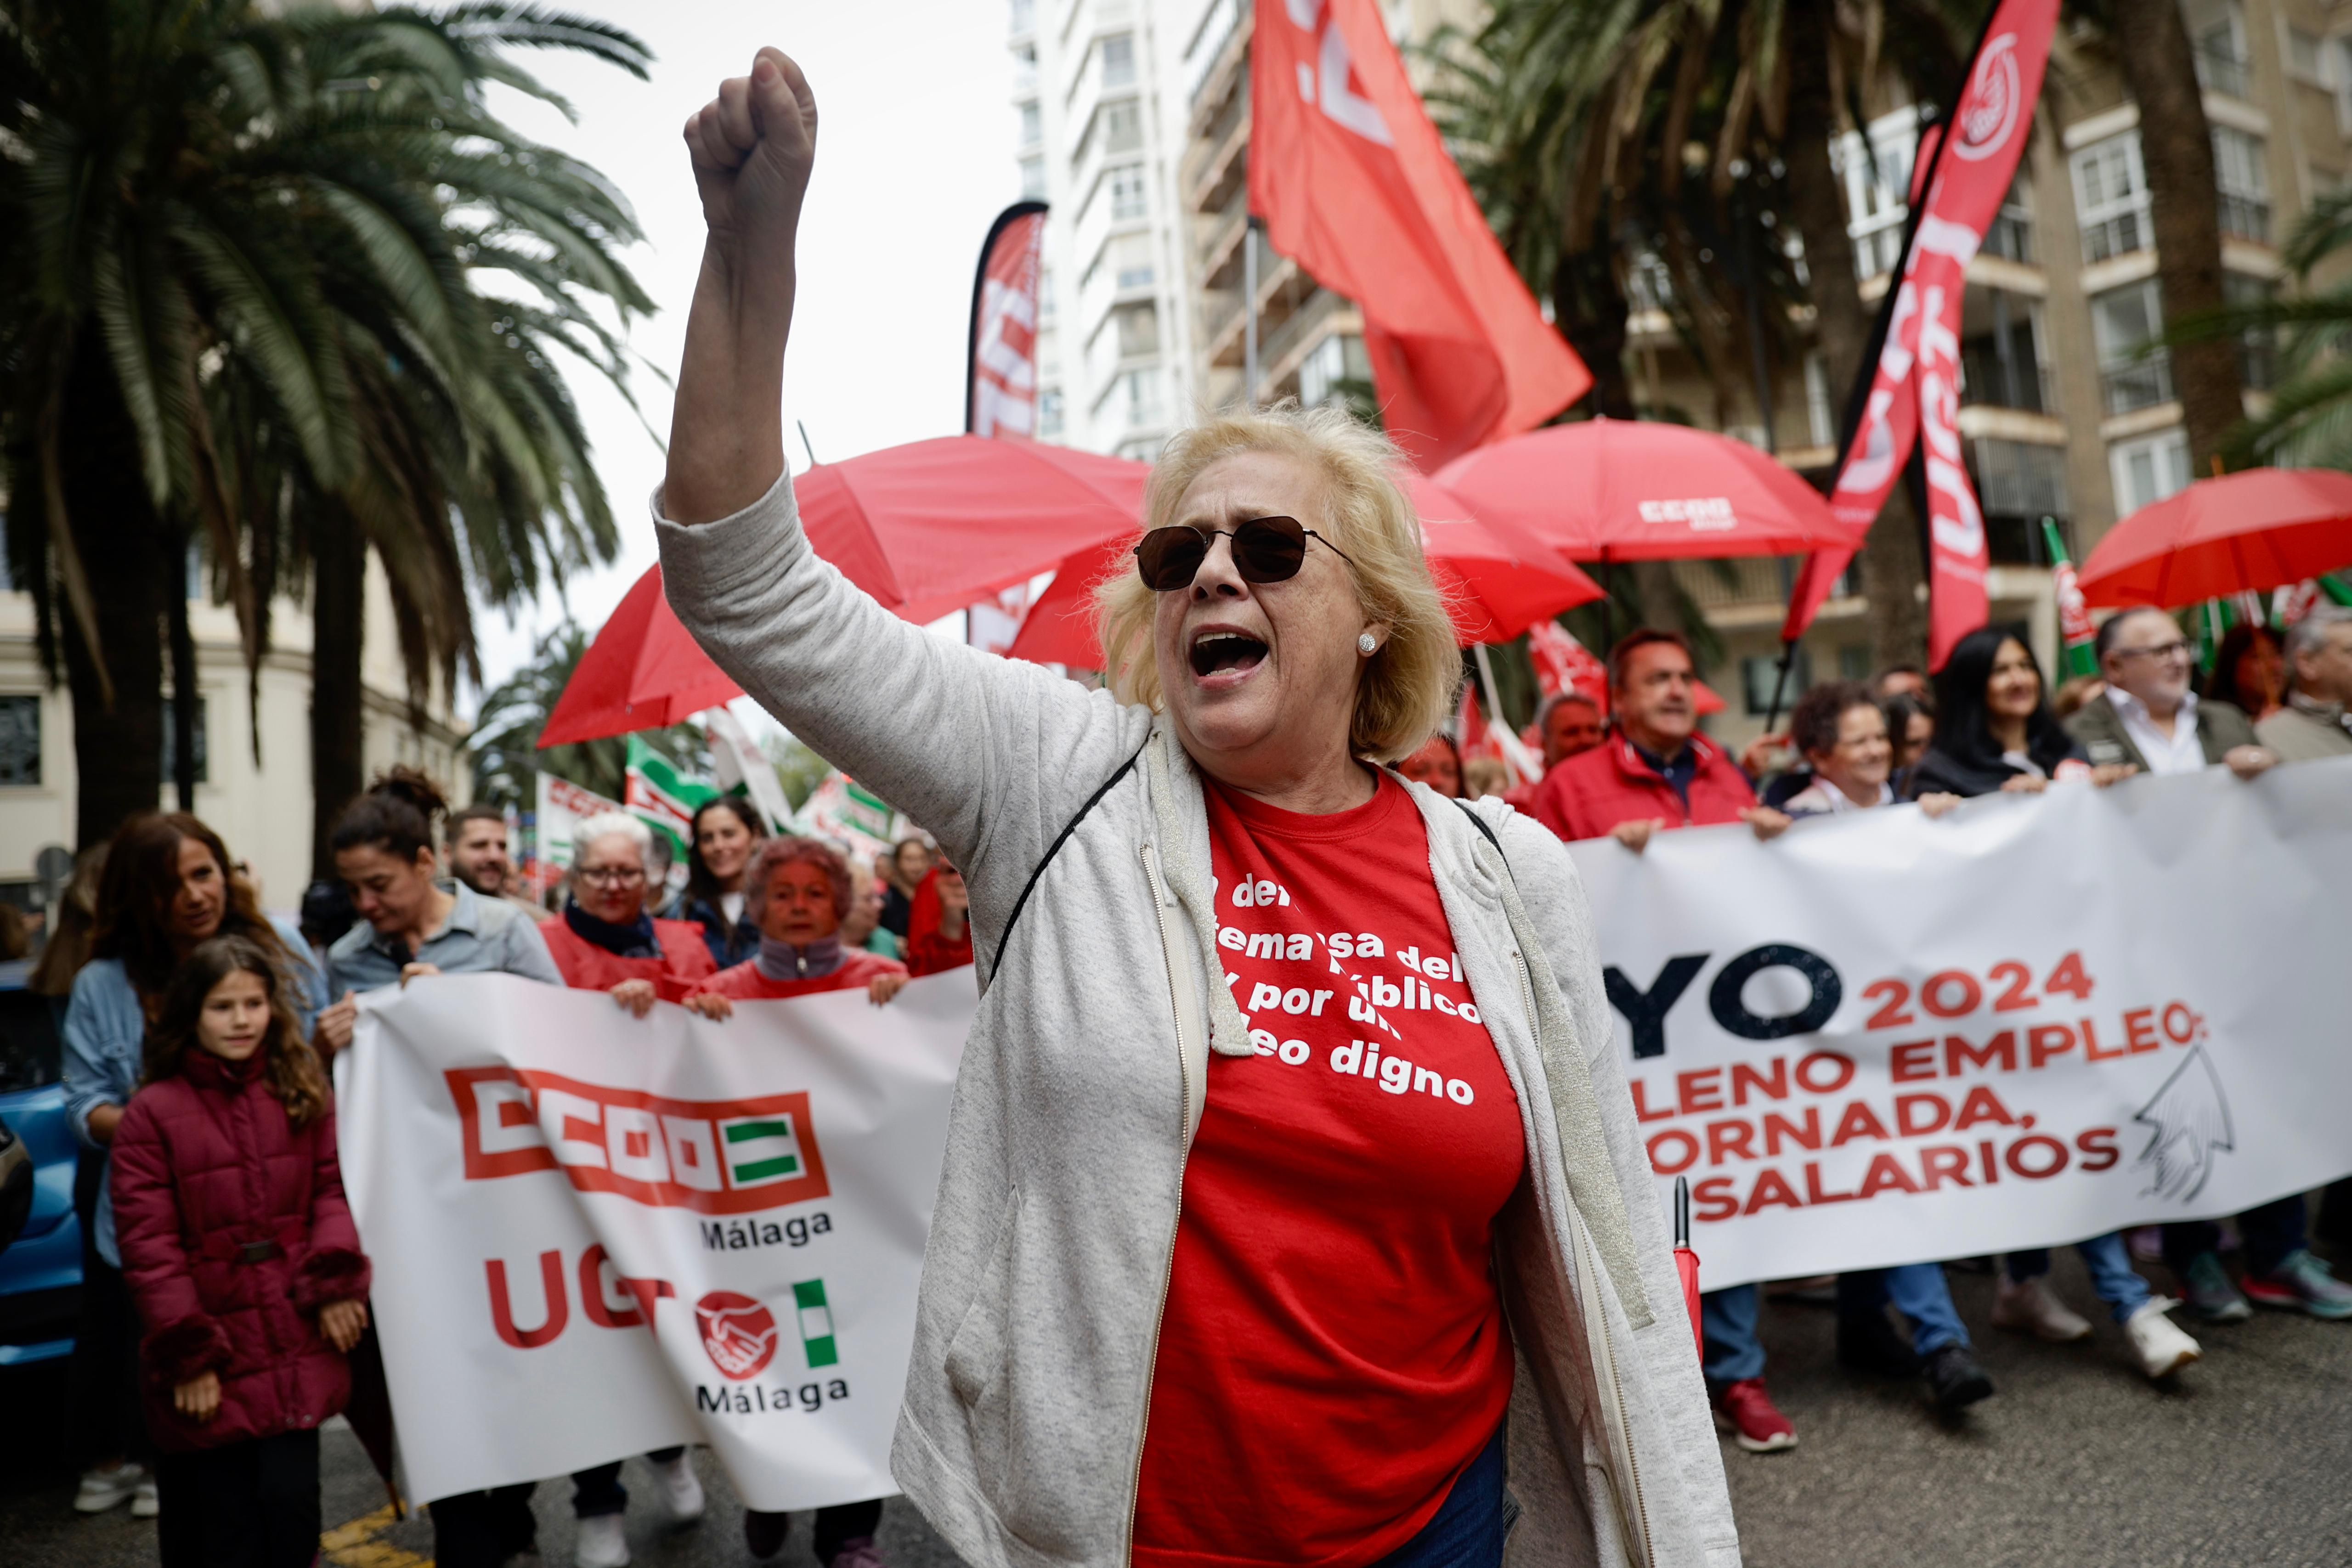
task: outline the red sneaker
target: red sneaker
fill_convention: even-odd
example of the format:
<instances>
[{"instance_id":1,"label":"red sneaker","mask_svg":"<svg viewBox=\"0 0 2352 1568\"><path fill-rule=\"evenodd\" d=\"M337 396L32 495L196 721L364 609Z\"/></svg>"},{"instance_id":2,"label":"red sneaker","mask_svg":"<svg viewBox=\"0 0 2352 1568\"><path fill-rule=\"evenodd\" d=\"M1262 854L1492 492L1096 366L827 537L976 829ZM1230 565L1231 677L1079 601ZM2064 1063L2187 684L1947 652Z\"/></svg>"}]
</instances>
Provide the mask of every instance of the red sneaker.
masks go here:
<instances>
[{"instance_id":1,"label":"red sneaker","mask_svg":"<svg viewBox=\"0 0 2352 1568\"><path fill-rule=\"evenodd\" d=\"M1713 1402L1718 1427L1732 1433L1739 1447L1750 1452L1767 1453L1793 1448L1798 1441L1791 1424L1774 1406L1760 1377L1728 1384L1716 1395Z\"/></svg>"}]
</instances>

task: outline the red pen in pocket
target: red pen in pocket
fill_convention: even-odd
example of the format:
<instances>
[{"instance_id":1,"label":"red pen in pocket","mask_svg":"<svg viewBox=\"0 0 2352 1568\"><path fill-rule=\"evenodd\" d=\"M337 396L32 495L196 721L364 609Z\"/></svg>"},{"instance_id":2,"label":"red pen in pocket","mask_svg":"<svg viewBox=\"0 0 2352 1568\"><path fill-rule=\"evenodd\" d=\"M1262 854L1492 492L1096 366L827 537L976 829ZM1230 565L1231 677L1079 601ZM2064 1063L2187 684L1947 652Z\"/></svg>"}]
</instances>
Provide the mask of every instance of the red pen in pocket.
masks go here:
<instances>
[{"instance_id":1,"label":"red pen in pocket","mask_svg":"<svg viewBox=\"0 0 2352 1568\"><path fill-rule=\"evenodd\" d=\"M1690 1192L1686 1177L1676 1176L1675 1187L1674 1216L1675 1260L1702 1364L1705 1354L1700 1303L1699 1259L1690 1246Z\"/></svg>"}]
</instances>

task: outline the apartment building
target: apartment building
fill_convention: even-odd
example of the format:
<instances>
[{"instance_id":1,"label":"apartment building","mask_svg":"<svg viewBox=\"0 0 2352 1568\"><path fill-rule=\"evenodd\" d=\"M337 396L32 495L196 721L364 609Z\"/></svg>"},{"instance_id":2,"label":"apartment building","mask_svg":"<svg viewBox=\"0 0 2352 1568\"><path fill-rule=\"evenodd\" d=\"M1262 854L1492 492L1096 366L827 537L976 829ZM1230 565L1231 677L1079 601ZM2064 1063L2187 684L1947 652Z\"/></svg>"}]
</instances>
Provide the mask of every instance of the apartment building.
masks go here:
<instances>
[{"instance_id":1,"label":"apartment building","mask_svg":"<svg viewBox=\"0 0 2352 1568\"><path fill-rule=\"evenodd\" d=\"M1163 14L1192 0L1012 0L1009 46L1013 53L1024 193L1049 203L1041 280L1039 436L1102 453L1149 459L1193 411L1192 351L1174 165L1183 151L1184 121L1168 95L1176 68Z\"/></svg>"},{"instance_id":2,"label":"apartment building","mask_svg":"<svg viewBox=\"0 0 2352 1568\"><path fill-rule=\"evenodd\" d=\"M2054 518L2078 561L2116 519L2189 482L2188 448L2165 355L2144 352L2163 321L2136 110L2094 34L2063 24L2029 151L2000 216L1967 275L1960 425L1990 536L1993 615L2027 623L2046 667L2055 667L2058 632L2042 520ZM1180 75L1162 93L1179 136L1172 192L1182 215L1192 384L1203 407L1239 403L1252 316L1257 334L1255 399L1321 402L1369 384L1359 312L1272 250L1246 221L1251 0L1192 0L1190 19L1159 30ZM2284 286L2281 246L2309 202L2352 179L2352 9L2336 16L2318 0L2184 0L2213 132L2228 286L2234 298L2255 298ZM1625 258L1633 316L1626 368L1645 412L1727 432L1809 473L1832 465L1844 386L1832 386L1798 312L1796 363L1773 362L1763 377L1706 372L1675 327L1654 258ZM1675 577L1714 628L1725 652L1706 675L1733 704L1712 727L1736 744L1759 732L1771 691L1792 561L1679 562ZM1899 251L1922 108L1882 90L1869 123L1846 132L1836 150L1864 300L1883 299ZM1829 602L1799 652L1794 685L1871 671L1864 604L1851 577ZM1382 0L1392 35L1406 41L1478 14L1469 0ZM2273 345L2249 341L2241 351L2250 408L2257 407L2278 371Z\"/></svg>"}]
</instances>

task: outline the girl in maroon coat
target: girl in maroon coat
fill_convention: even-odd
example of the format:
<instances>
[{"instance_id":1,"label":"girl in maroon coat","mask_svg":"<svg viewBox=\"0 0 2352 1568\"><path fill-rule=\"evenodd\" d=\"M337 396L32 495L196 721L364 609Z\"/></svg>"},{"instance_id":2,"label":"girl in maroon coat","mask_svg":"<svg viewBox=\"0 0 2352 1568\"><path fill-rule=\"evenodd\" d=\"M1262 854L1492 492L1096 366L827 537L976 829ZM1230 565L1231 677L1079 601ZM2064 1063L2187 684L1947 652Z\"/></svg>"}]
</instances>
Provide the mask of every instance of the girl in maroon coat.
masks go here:
<instances>
[{"instance_id":1,"label":"girl in maroon coat","mask_svg":"<svg viewBox=\"0 0 2352 1568\"><path fill-rule=\"evenodd\" d=\"M122 1118L113 1146L112 1192L125 1277L146 1332L141 1347L148 1425L159 1449L160 1552L164 1568L303 1568L318 1554L320 1526L318 1427L344 1406L351 1384L345 1355L364 1329L370 1275L342 1192L329 1089L268 955L244 937L221 937L199 945L176 972L148 1036L143 1084Z\"/></svg>"}]
</instances>

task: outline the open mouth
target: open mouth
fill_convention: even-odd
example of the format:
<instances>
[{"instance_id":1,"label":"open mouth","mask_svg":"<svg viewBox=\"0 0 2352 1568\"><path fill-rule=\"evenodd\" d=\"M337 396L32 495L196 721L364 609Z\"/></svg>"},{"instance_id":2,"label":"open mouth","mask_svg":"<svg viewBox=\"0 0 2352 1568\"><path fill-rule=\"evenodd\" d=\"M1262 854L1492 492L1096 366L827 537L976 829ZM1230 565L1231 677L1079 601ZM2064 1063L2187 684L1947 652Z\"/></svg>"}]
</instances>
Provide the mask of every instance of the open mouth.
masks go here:
<instances>
[{"instance_id":1,"label":"open mouth","mask_svg":"<svg viewBox=\"0 0 2352 1568\"><path fill-rule=\"evenodd\" d=\"M1188 654L1195 676L1205 677L1223 672L1246 672L1263 662L1269 650L1265 642L1241 632L1208 629L1194 637Z\"/></svg>"}]
</instances>

